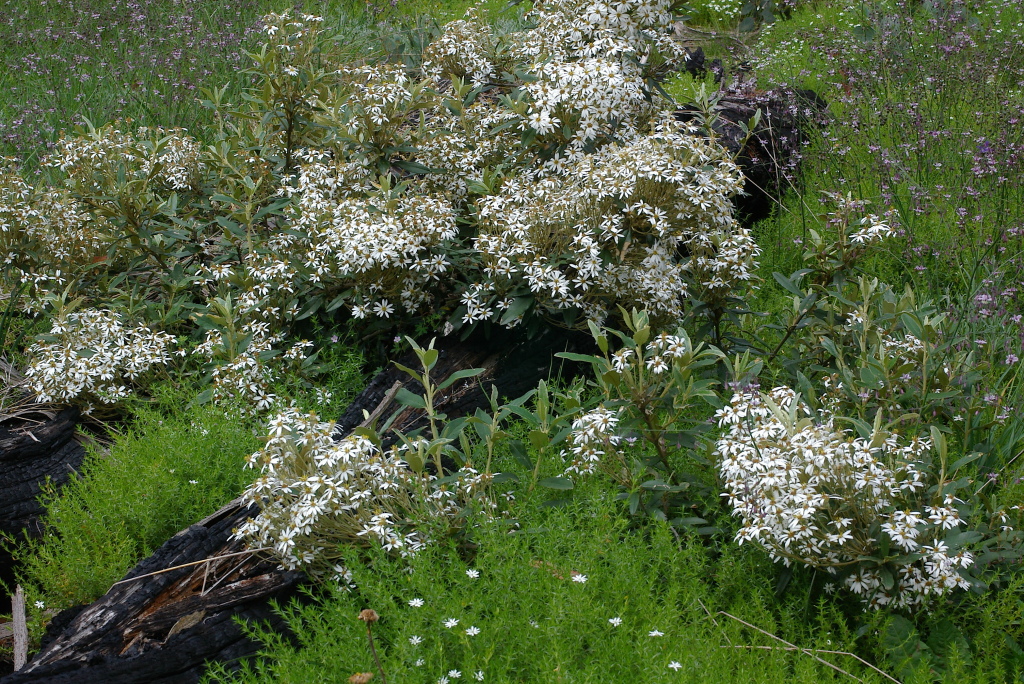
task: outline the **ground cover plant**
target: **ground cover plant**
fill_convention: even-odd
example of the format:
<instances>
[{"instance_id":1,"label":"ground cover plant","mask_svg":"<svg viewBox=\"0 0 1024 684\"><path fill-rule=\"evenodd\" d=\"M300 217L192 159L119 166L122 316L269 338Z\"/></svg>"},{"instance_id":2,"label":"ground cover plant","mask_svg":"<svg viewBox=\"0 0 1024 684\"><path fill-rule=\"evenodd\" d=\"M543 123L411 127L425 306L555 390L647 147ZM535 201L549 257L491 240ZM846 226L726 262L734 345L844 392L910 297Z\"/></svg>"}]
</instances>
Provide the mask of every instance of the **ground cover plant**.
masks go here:
<instances>
[{"instance_id":1,"label":"ground cover plant","mask_svg":"<svg viewBox=\"0 0 1024 684\"><path fill-rule=\"evenodd\" d=\"M120 432L68 487L47 493L47 534L37 541L9 540L31 592L37 634L50 609L92 600L167 537L241 493L253 508L236 537L313 578L306 602L283 607L298 642L250 627L267 644L260 660L236 672L213 666L210 681L316 680L509 681L731 680L1016 681L1024 676L1020 561L1022 477L1020 255L1023 8L1019 2L695 3L553 0L526 4L282 7L145 4L130 19L59 5L49 24L8 23L4 59L32 65L16 98L0 103L6 158L0 171L4 351L24 369L40 402L79 405L97 433ZM592 353L560 355L589 369L583 378L551 378L523 397L488 395L489 409L450 420L439 408L448 387L474 381L475 369L435 378L440 345L461 335L535 334L554 325L592 336ZM737 156L721 146L713 105L724 94L766 104L798 88L814 88L829 106L799 113L807 123L777 181L783 192L769 218L751 226L738 221L732 204L744 184ZM371 421L345 437L331 423L373 366L410 349L422 395L400 391L396 401L426 413L426 428L397 436ZM690 35L706 35L727 74L686 72ZM176 22L165 40L130 27ZM754 137L773 122L752 118L745 130ZM124 59L99 58L124 44Z\"/></svg>"}]
</instances>

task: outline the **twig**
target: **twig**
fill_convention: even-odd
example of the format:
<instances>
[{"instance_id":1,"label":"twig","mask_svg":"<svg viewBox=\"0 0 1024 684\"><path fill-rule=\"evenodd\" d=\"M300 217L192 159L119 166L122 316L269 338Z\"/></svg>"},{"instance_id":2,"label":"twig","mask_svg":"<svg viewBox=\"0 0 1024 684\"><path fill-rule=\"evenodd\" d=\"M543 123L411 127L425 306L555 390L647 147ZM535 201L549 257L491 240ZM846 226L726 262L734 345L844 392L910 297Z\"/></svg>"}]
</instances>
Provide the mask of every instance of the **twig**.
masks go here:
<instances>
[{"instance_id":1,"label":"twig","mask_svg":"<svg viewBox=\"0 0 1024 684\"><path fill-rule=\"evenodd\" d=\"M26 664L27 658L28 636L25 609L25 595L21 586L17 585L12 599L14 654L14 671L18 671Z\"/></svg>"},{"instance_id":2,"label":"twig","mask_svg":"<svg viewBox=\"0 0 1024 684\"><path fill-rule=\"evenodd\" d=\"M209 589L204 591L203 596L206 593L212 592L219 584L229 577L243 565L247 561L244 558L243 560L219 579L218 579L211 585ZM209 565L206 567L209 568ZM204 581L205 584L205 578Z\"/></svg>"},{"instance_id":3,"label":"twig","mask_svg":"<svg viewBox=\"0 0 1024 684\"><path fill-rule=\"evenodd\" d=\"M202 560L187 563L126 579L114 583L111 587L111 589L117 585L161 574L188 567L199 565L226 558L263 551L270 550L269 548L262 547L257 549L251 549L239 552L217 556Z\"/></svg>"},{"instance_id":4,"label":"twig","mask_svg":"<svg viewBox=\"0 0 1024 684\"><path fill-rule=\"evenodd\" d=\"M864 684L864 680L821 658L815 654L816 649L809 649L798 647L771 633L743 620L723 611L718 611L718 614L724 615L742 624L782 643L789 647L787 650L799 651L813 658L823 664ZM896 684L901 684L898 680L871 664L853 654L842 652L843 654L852 656L860 662L868 667Z\"/></svg>"},{"instance_id":5,"label":"twig","mask_svg":"<svg viewBox=\"0 0 1024 684\"><path fill-rule=\"evenodd\" d=\"M370 648L382 679L383 684L386 684L386 676L378 656L373 642L371 625L379 619L378 613L371 609L365 609L359 613L358 618L366 623L367 632Z\"/></svg>"},{"instance_id":6,"label":"twig","mask_svg":"<svg viewBox=\"0 0 1024 684\"><path fill-rule=\"evenodd\" d=\"M375 409L366 418L358 427L367 427L377 420L394 398L398 391L402 386L401 380L396 380Z\"/></svg>"},{"instance_id":7,"label":"twig","mask_svg":"<svg viewBox=\"0 0 1024 684\"><path fill-rule=\"evenodd\" d=\"M714 624L721 631L722 635L726 640L729 644L729 646L732 646L732 642L713 616L700 599L698 596L697 600Z\"/></svg>"},{"instance_id":8,"label":"twig","mask_svg":"<svg viewBox=\"0 0 1024 684\"><path fill-rule=\"evenodd\" d=\"M848 651L832 651L821 648L801 648L798 646L759 646L738 645L730 647L732 648L761 649L759 650L798 651L805 650L812 651L816 653L829 653L835 655L848 655L854 659L860 661L860 664L899 684L899 680L894 679L881 670L873 666L866 660L855 653ZM728 646L720 646L720 648L731 648Z\"/></svg>"}]
</instances>

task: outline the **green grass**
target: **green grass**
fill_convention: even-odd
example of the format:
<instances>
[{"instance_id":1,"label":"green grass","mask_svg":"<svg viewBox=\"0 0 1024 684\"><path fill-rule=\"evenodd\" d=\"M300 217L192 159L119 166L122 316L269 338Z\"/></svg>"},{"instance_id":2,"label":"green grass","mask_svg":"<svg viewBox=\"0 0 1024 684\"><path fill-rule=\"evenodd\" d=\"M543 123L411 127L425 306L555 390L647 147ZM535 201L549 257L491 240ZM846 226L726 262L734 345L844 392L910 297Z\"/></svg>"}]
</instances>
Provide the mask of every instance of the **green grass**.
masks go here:
<instances>
[{"instance_id":1,"label":"green grass","mask_svg":"<svg viewBox=\"0 0 1024 684\"><path fill-rule=\"evenodd\" d=\"M14 554L20 562L19 579L28 589L31 600L43 600L48 607L58 609L96 599L136 563L177 532L213 512L240 493L252 475L243 469L245 457L260 447L254 423L215 406L185 408L190 397L168 393L157 406L138 408L126 433L116 437L107 454L92 447L80 475L58 490L51 489L43 498L48 512L44 537L18 545Z\"/></svg>"},{"instance_id":2,"label":"green grass","mask_svg":"<svg viewBox=\"0 0 1024 684\"><path fill-rule=\"evenodd\" d=\"M721 610L807 646L840 650L853 647L853 637L831 611L822 611L809 623L802 621L799 606L776 610L767 580L771 575L762 556L732 547L719 556L694 537L677 538L665 524L631 530L617 504L609 503L609 492L596 485L566 509L543 508L535 498L517 505L518 527L504 521L483 524L474 532L472 548L436 545L405 564L376 555L351 563L357 590L328 589L316 604L293 605L285 611L300 643L298 648L267 634L266 660L236 676L220 673L211 681L282 682L346 681L353 673L376 670L358 611L372 607L382 618L374 627L374 638L388 681L435 683L455 669L468 681L480 670L486 682L841 682L845 677L806 656L778 651L734 649L727 645L769 645L772 641L717 613ZM839 659L841 666L863 676L865 669ZM574 572L587 576L585 584L572 581ZM423 607L410 607L409 600L423 599ZM467 576L467 569L480 571L478 580ZM466 635L471 626L480 629L479 635ZM444 626L451 618L459 621L452 629ZM656 629L664 636L648 636Z\"/></svg>"},{"instance_id":3,"label":"green grass","mask_svg":"<svg viewBox=\"0 0 1024 684\"><path fill-rule=\"evenodd\" d=\"M662 522L633 526L602 483L591 482L568 506L553 509L518 487L513 519L479 523L468 545L438 544L403 563L376 553L350 555L355 589L326 586L281 609L297 639L292 643L271 632L253 631L265 644L261 659L234 673L215 665L207 682L342 682L357 672L376 671L359 611L370 607L381 616L373 628L374 644L389 682L433 684L457 669L466 681L482 670L485 682L849 682L851 674L867 682L890 681L846 654L822 653L818 657L850 673L844 675L806 653L787 651L768 632L801 648L855 653L907 682L954 681L961 683L1019 681L1024 660L1017 660L1007 643L1021 637L1020 581L1001 595L938 603L912 634L934 646L929 666L902 656L900 637L886 614L862 614L838 597L819 594L808 604L809 576L800 572L781 600L773 593L778 572L759 549L676 534ZM955 634L965 635L972 650L965 653L938 638L930 625L949 624ZM571 579L576 573L587 576L582 584ZM423 599L423 607L410 606L412 599Z\"/></svg>"}]
</instances>

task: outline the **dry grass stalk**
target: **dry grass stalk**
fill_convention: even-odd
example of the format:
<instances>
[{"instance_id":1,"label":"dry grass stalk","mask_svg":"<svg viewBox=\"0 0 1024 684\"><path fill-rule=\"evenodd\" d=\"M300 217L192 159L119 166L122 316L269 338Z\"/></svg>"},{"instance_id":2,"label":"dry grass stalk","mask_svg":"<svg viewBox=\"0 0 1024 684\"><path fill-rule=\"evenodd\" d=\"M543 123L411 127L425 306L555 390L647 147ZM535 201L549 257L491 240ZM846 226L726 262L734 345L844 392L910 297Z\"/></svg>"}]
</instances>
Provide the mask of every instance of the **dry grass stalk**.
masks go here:
<instances>
[{"instance_id":1,"label":"dry grass stalk","mask_svg":"<svg viewBox=\"0 0 1024 684\"><path fill-rule=\"evenodd\" d=\"M811 657L830 668L864 684L864 680L841 668L819 657L817 653L841 655L852 657L870 669L896 684L901 684L898 680L853 653L842 651L835 651L819 649L810 649L799 647L763 629L723 611L718 611L718 615L723 615L765 635L785 645L785 648L766 646L758 646L736 645L722 646L722 648L737 648L751 650L757 649L764 650L778 650L800 652Z\"/></svg>"}]
</instances>

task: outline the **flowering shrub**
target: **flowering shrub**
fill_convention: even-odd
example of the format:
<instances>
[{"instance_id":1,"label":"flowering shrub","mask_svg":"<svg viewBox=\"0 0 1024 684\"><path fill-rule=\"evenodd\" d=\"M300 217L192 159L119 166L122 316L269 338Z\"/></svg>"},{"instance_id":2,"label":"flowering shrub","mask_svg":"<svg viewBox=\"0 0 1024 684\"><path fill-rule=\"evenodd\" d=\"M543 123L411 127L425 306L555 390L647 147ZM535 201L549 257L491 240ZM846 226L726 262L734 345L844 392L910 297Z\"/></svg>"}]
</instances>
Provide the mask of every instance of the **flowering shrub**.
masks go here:
<instances>
[{"instance_id":1,"label":"flowering shrub","mask_svg":"<svg viewBox=\"0 0 1024 684\"><path fill-rule=\"evenodd\" d=\"M691 446L707 426L693 418L697 398L715 404L714 379L704 371L723 355L716 348L693 344L687 332L680 326L673 335L663 332L653 336L647 312L621 312L630 334L612 329L601 329L591 323L591 331L604 357L563 353L558 356L590 363L602 395L597 399L602 403L574 419L568 435L569 445L561 451L565 476L585 476L601 471L623 488L618 497L628 501L631 515L641 509L647 514L670 520L672 511L693 502L680 496L691 485L674 458L683 445ZM609 334L616 336L623 344L616 352L610 352Z\"/></svg>"},{"instance_id":2,"label":"flowering shrub","mask_svg":"<svg viewBox=\"0 0 1024 684\"><path fill-rule=\"evenodd\" d=\"M758 250L749 232L735 221L730 197L742 188L742 175L726 150L670 116L674 103L660 98L651 80L682 63L685 53L671 36L672 6L667 0L631 0L614 8L588 0L561 0L531 9L526 29L498 32L471 12L424 49L421 69L385 64L347 65L320 17L285 12L264 18L265 45L253 54L244 103L231 105L223 88L203 92L217 122L206 147L182 129L129 128L126 122L86 128L63 138L43 163L60 187L36 192L11 173L5 183L0 218L22 279L32 281L30 310L59 284L103 306L136 306L139 299L160 304L142 307L152 328L178 331L198 324L207 334L195 353L208 362L212 398L243 397L261 411L272 405L275 357L306 363L306 352L278 349L291 325L298 320L347 305L353 317L384 325L408 316L446 316L455 328L487 322L508 326L552 322L570 327L603 322L618 304L645 309L659 321L675 321L692 311L716 317L753 278ZM217 308L230 290L230 312Z\"/></svg>"},{"instance_id":3,"label":"flowering shrub","mask_svg":"<svg viewBox=\"0 0 1024 684\"><path fill-rule=\"evenodd\" d=\"M38 285L44 291L54 286L62 287L71 274L82 266L90 264L104 254L107 240L91 216L64 191L52 188L40 189L32 187L19 174L13 159L0 157L0 248L4 264L12 266L18 279L31 285L34 291Z\"/></svg>"},{"instance_id":4,"label":"flowering shrub","mask_svg":"<svg viewBox=\"0 0 1024 684\"><path fill-rule=\"evenodd\" d=\"M604 319L616 303L642 307L665 320L682 316L685 297L719 311L728 295L749 281L758 251L749 234L735 222L729 197L742 189L742 176L730 157L719 145L702 139L667 115L672 104L655 100L646 83L656 70L681 61L684 53L668 35L669 4L658 0L628 3L610 14L604 5L575 0L540 6L530 14L537 26L500 36L483 24L475 42L459 38L480 23L472 12L425 49L423 67L429 81L418 83L397 67L342 68L336 75L340 83L321 98L317 122L326 132L319 149L300 150L295 184L281 190L293 200L288 216L295 232L272 237L270 253L251 263L252 273L262 288L278 288L336 306L348 301L356 318L416 314L432 303L442 273L455 279L455 327L489 321L510 326L539 316L571 326ZM423 109L426 119L417 131L404 123ZM480 96L483 87L495 88L498 98ZM473 226L472 232L456 231L458 220Z\"/></svg>"},{"instance_id":5,"label":"flowering shrub","mask_svg":"<svg viewBox=\"0 0 1024 684\"><path fill-rule=\"evenodd\" d=\"M365 436L352 435L336 441L333 423L320 422L315 414L303 415L291 407L272 419L266 446L249 457L247 467L260 469L260 475L243 495L243 500L261 511L236 530L236 536L258 547L268 549L289 569L303 568L317 574L329 573L333 579L345 579L346 573L340 563L347 547L374 545L403 556L414 553L430 540L429 525L436 519L452 519L491 479L467 468L449 483L434 485L435 476L411 471L401 457L405 447L383 451Z\"/></svg>"},{"instance_id":6,"label":"flowering shrub","mask_svg":"<svg viewBox=\"0 0 1024 684\"><path fill-rule=\"evenodd\" d=\"M294 341L283 354L280 346L286 339L284 333L272 331L270 322L253 319L252 312L241 307L229 296L213 298L208 313L200 319L200 324L207 329L205 339L193 349L193 353L206 358L211 387L201 397L219 403L230 400L238 400L242 408L259 412L270 409L279 399L272 391L272 385L282 379L283 372L288 369L296 371L296 381L317 357L307 353L314 344L305 339Z\"/></svg>"},{"instance_id":7,"label":"flowering shrub","mask_svg":"<svg viewBox=\"0 0 1024 684\"><path fill-rule=\"evenodd\" d=\"M976 561L968 547L983 535L962 531L964 504L947 484L946 444L939 431L933 430L933 438L904 438L881 429L879 420L871 432L854 438L837 426L838 416L826 410L816 415L790 388L780 386L764 396L748 391L734 393L730 405L715 413L720 426L728 431L718 441L719 467L733 511L743 524L736 537L740 543L751 541L762 545L775 560L818 568L835 575L870 608L919 606L928 596L940 596L955 588L968 589L973 581L965 573ZM931 471L932 453L938 450L943 466L937 475Z\"/></svg>"},{"instance_id":8,"label":"flowering shrub","mask_svg":"<svg viewBox=\"0 0 1024 684\"><path fill-rule=\"evenodd\" d=\"M146 327L126 328L117 312L88 309L59 315L52 321L50 333L28 348L31 361L26 373L30 380L30 385L40 402L74 403L86 402L86 414L93 410L92 400L112 405L126 397L131 390L127 383L138 379L154 365L167 363L170 358L168 347L176 342L174 336L152 331Z\"/></svg>"}]
</instances>

